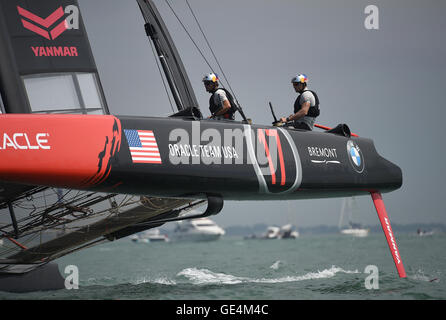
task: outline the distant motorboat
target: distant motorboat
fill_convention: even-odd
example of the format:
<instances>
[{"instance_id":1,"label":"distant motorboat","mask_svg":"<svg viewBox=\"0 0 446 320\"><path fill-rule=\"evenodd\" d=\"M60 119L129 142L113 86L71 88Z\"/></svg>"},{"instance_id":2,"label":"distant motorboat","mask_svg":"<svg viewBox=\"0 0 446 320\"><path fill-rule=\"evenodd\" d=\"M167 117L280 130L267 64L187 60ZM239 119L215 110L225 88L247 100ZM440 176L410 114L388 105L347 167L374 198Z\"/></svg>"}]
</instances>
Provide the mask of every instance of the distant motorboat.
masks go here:
<instances>
[{"instance_id":1,"label":"distant motorboat","mask_svg":"<svg viewBox=\"0 0 446 320\"><path fill-rule=\"evenodd\" d=\"M149 240L147 239L142 239L137 235L132 235L130 238L132 242L139 243L149 243Z\"/></svg>"},{"instance_id":2,"label":"distant motorboat","mask_svg":"<svg viewBox=\"0 0 446 320\"><path fill-rule=\"evenodd\" d=\"M169 240L168 236L164 234L161 234L159 229L150 229L138 235L134 235L129 238L134 242L144 243L159 242L168 242Z\"/></svg>"},{"instance_id":3,"label":"distant motorboat","mask_svg":"<svg viewBox=\"0 0 446 320\"><path fill-rule=\"evenodd\" d=\"M299 233L296 229L295 231L293 225L289 224L286 225L282 226L280 230L280 238L283 239L295 239L299 237Z\"/></svg>"},{"instance_id":4,"label":"distant motorboat","mask_svg":"<svg viewBox=\"0 0 446 320\"><path fill-rule=\"evenodd\" d=\"M298 237L299 237L299 232L294 229L293 225L289 224L288 224L281 227L273 226L269 226L264 234L258 236L254 234L247 236L244 237L244 239L294 239Z\"/></svg>"},{"instance_id":5,"label":"distant motorboat","mask_svg":"<svg viewBox=\"0 0 446 320\"><path fill-rule=\"evenodd\" d=\"M158 229L151 229L142 233L140 236L141 239L146 239L150 242L168 242L169 240L168 236L165 234L161 234L160 230Z\"/></svg>"},{"instance_id":6,"label":"distant motorboat","mask_svg":"<svg viewBox=\"0 0 446 320\"><path fill-rule=\"evenodd\" d=\"M172 235L172 239L176 241L210 241L217 240L226 233L225 231L209 218L199 218L201 219L186 220L178 222L173 234Z\"/></svg>"},{"instance_id":7,"label":"distant motorboat","mask_svg":"<svg viewBox=\"0 0 446 320\"><path fill-rule=\"evenodd\" d=\"M265 239L279 239L280 237L280 229L279 227L271 226L269 227L268 227L266 232L265 233L263 237Z\"/></svg>"},{"instance_id":8,"label":"distant motorboat","mask_svg":"<svg viewBox=\"0 0 446 320\"><path fill-rule=\"evenodd\" d=\"M432 231L427 231L419 229L417 231L417 235L420 236L432 236L434 233L434 231L430 230Z\"/></svg>"},{"instance_id":9,"label":"distant motorboat","mask_svg":"<svg viewBox=\"0 0 446 320\"><path fill-rule=\"evenodd\" d=\"M345 198L342 205L341 213L340 217L339 224L340 233L346 235L357 237L364 237L368 236L370 230L362 226L358 223L351 222L353 213L353 207L356 207L356 201L354 197L349 198ZM347 211L349 215L349 227L345 228L341 227L343 223L343 218Z\"/></svg>"}]
</instances>

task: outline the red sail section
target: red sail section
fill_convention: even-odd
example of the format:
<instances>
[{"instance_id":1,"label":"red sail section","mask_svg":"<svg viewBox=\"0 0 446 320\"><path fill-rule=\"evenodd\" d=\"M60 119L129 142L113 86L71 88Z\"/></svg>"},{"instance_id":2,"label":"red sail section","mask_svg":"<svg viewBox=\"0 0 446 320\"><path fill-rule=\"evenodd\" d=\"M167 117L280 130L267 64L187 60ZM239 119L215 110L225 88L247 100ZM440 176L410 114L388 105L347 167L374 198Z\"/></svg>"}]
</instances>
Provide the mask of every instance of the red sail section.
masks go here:
<instances>
[{"instance_id":1,"label":"red sail section","mask_svg":"<svg viewBox=\"0 0 446 320\"><path fill-rule=\"evenodd\" d=\"M101 184L107 177L111 169L111 159L118 153L121 143L121 127L119 119L110 115L43 115L39 114L27 115L10 114L8 115L0 115L0 181L6 181L25 184L72 188L82 188Z\"/></svg>"}]
</instances>

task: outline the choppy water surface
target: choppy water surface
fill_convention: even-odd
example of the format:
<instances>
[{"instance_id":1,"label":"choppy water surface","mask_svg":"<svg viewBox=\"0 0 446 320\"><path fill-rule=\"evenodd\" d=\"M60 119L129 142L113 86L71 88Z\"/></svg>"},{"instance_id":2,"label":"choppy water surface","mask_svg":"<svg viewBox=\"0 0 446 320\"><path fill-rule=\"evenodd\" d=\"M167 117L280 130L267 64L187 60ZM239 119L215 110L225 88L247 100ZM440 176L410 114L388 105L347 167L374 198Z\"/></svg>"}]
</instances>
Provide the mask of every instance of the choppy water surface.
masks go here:
<instances>
[{"instance_id":1,"label":"choppy water surface","mask_svg":"<svg viewBox=\"0 0 446 320\"><path fill-rule=\"evenodd\" d=\"M18 294L0 293L1 299L136 299L309 299L446 299L446 280L444 274L446 267L446 235L437 233L430 237L419 237L407 234L396 234L397 240L408 277L399 280L383 234L373 234L365 238L353 238L341 235L303 236L294 240L244 240L240 238L225 238L212 242L190 243L135 243L125 239L90 248L57 260L62 274L68 265L76 265L79 271L80 289ZM379 289L367 289L365 268L371 264L378 268Z\"/></svg>"}]
</instances>

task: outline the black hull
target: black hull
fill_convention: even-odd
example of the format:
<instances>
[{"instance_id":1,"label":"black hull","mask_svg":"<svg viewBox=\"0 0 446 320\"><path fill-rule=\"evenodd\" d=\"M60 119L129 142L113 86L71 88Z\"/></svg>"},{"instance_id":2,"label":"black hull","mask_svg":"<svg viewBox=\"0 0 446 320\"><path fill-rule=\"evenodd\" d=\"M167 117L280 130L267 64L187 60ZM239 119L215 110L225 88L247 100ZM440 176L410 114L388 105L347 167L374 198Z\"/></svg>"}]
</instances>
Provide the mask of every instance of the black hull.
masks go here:
<instances>
[{"instance_id":1,"label":"black hull","mask_svg":"<svg viewBox=\"0 0 446 320\"><path fill-rule=\"evenodd\" d=\"M254 125L250 126L239 123L212 121L188 121L181 119L162 119L150 118L138 119L119 116L123 129L153 130L161 158L162 164L144 164L132 163L131 155L129 151L127 139L122 139L122 147L116 162L113 166L107 185L112 186L124 182L113 190L120 193L140 193L153 196L203 198L208 194L217 194L228 200L268 200L324 198L368 194L372 191L389 192L400 188L402 184L402 173L400 168L379 155L370 139L360 138L351 138L323 132L309 132L286 128L280 128ZM278 155L271 171L268 163L259 164L260 158L265 156L265 146L259 142L259 136L268 130L277 132L280 142L283 162ZM205 144L212 145L212 139L193 139L207 131L223 138L228 133L238 132L237 138L215 144L219 150L235 148L237 156L225 158L223 152L220 158L216 151L213 157L202 148ZM356 168L349 158L347 147L349 142L359 147L363 167ZM190 137L190 141L178 141L169 136L174 129L184 133ZM273 138L267 142L271 154L278 147ZM250 131L251 143L255 156L250 158L248 131ZM235 140L242 136L242 148L237 148ZM176 151L171 147L176 144L183 146L182 150ZM172 164L182 158L184 163ZM193 153L193 146L198 144L199 146ZM271 174L275 173L275 182Z\"/></svg>"},{"instance_id":2,"label":"black hull","mask_svg":"<svg viewBox=\"0 0 446 320\"><path fill-rule=\"evenodd\" d=\"M371 139L351 137L325 132L312 132L227 121L195 120L176 118L94 116L2 115L0 121L6 134L12 137L17 130L25 131L31 125L31 131L45 129L44 149L32 150L15 150L12 144L1 146L3 156L0 160L0 181L32 185L39 185L96 191L161 197L205 199L207 195L221 196L226 200L271 200L325 198L367 194L374 191L389 192L400 188L402 184L402 173L400 168L379 155ZM148 147L141 145L139 134L149 134ZM135 140L143 149L134 148Z\"/></svg>"}]
</instances>

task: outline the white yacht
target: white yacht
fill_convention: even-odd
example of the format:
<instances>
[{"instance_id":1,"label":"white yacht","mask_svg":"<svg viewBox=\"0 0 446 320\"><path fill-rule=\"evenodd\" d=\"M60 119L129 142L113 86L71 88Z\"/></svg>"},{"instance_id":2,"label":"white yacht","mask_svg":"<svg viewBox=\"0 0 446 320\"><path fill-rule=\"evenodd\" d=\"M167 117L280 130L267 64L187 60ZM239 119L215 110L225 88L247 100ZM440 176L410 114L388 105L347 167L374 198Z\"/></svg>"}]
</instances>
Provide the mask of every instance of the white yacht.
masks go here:
<instances>
[{"instance_id":1,"label":"white yacht","mask_svg":"<svg viewBox=\"0 0 446 320\"><path fill-rule=\"evenodd\" d=\"M150 242L168 242L169 240L168 236L165 234L161 234L159 229L155 228L156 229L150 229L142 233L140 236L141 239L147 239L149 243Z\"/></svg>"},{"instance_id":2,"label":"white yacht","mask_svg":"<svg viewBox=\"0 0 446 320\"><path fill-rule=\"evenodd\" d=\"M289 224L288 224L281 227L272 226L268 227L266 232L263 236L264 239L295 239L299 237L299 235L298 231L294 229L293 225Z\"/></svg>"},{"instance_id":3,"label":"white yacht","mask_svg":"<svg viewBox=\"0 0 446 320\"><path fill-rule=\"evenodd\" d=\"M280 237L280 228L275 226L271 226L269 227L268 227L264 235L263 236L264 239L279 239Z\"/></svg>"},{"instance_id":4,"label":"white yacht","mask_svg":"<svg viewBox=\"0 0 446 320\"><path fill-rule=\"evenodd\" d=\"M208 218L199 218L201 219L186 220L178 222L173 234L172 235L172 239L179 241L210 241L219 239L225 232L222 228L218 226L215 222Z\"/></svg>"},{"instance_id":5,"label":"white yacht","mask_svg":"<svg viewBox=\"0 0 446 320\"><path fill-rule=\"evenodd\" d=\"M137 235L133 235L129 238L134 242L144 243L157 242L168 242L169 240L168 236L164 234L161 234L159 229L150 229L146 231Z\"/></svg>"},{"instance_id":6,"label":"white yacht","mask_svg":"<svg viewBox=\"0 0 446 320\"><path fill-rule=\"evenodd\" d=\"M283 226L282 226L280 230L280 238L285 239L295 239L299 237L299 232L296 230L294 228L292 224L288 224Z\"/></svg>"},{"instance_id":7,"label":"white yacht","mask_svg":"<svg viewBox=\"0 0 446 320\"><path fill-rule=\"evenodd\" d=\"M299 237L299 233L294 227L291 223L286 225L281 226L283 227L271 226L267 227L267 228L266 232L259 236L252 234L248 236L243 237L247 240L252 239L295 239Z\"/></svg>"},{"instance_id":8,"label":"white yacht","mask_svg":"<svg viewBox=\"0 0 446 320\"><path fill-rule=\"evenodd\" d=\"M343 201L340 218L339 225L340 233L346 235L357 237L364 237L368 236L370 230L361 226L360 224L351 222L353 213L353 211L357 211L357 206L355 198L351 197L352 198L345 198ZM346 213L349 215L349 227L342 228L343 218Z\"/></svg>"},{"instance_id":9,"label":"white yacht","mask_svg":"<svg viewBox=\"0 0 446 320\"><path fill-rule=\"evenodd\" d=\"M369 233L369 229L364 228L359 225L351 224L350 223L350 228L345 228L340 230L341 234L354 236L357 237L364 237L368 236Z\"/></svg>"}]
</instances>

